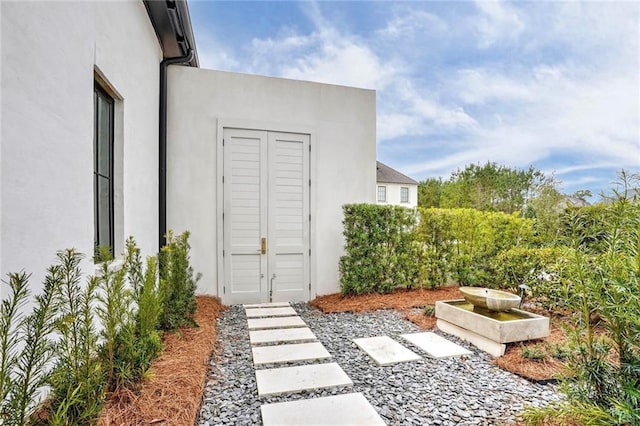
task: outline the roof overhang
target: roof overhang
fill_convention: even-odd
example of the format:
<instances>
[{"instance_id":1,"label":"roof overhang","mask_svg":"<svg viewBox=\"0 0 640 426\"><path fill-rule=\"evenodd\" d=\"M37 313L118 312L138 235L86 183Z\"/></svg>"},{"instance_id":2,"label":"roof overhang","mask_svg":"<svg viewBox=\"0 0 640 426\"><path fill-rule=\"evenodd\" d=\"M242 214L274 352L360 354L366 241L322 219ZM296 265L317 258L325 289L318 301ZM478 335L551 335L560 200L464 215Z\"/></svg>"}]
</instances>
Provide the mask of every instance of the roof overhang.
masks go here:
<instances>
[{"instance_id":1,"label":"roof overhang","mask_svg":"<svg viewBox=\"0 0 640 426\"><path fill-rule=\"evenodd\" d=\"M156 33L163 52L163 59L179 57L187 55L190 49L194 52L193 58L189 63L190 66L199 67L197 52L190 17L188 6L186 0L143 0L150 19Z\"/></svg>"}]
</instances>

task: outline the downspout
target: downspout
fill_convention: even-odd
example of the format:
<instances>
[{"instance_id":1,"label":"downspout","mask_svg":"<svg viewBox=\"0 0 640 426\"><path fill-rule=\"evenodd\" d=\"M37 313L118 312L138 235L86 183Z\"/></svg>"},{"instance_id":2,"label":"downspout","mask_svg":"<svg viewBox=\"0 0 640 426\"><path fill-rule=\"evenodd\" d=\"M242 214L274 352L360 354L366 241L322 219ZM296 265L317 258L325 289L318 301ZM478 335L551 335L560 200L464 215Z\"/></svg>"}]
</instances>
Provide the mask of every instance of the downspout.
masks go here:
<instances>
[{"instance_id":1,"label":"downspout","mask_svg":"<svg viewBox=\"0 0 640 426\"><path fill-rule=\"evenodd\" d=\"M167 58L161 61L160 66L159 121L159 244L158 251L166 245L167 221L167 123L167 66L174 64L183 64L192 61L194 54L193 49L189 48L187 54L181 57Z\"/></svg>"}]
</instances>

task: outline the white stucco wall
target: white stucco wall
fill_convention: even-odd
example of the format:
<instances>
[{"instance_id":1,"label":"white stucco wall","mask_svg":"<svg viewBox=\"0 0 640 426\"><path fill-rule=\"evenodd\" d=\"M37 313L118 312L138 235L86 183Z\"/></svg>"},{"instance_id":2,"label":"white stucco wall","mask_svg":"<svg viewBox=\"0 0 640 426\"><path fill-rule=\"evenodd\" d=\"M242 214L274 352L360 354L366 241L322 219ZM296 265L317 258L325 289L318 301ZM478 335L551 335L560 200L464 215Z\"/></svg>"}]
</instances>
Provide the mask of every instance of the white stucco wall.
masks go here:
<instances>
[{"instance_id":1,"label":"white stucco wall","mask_svg":"<svg viewBox=\"0 0 640 426\"><path fill-rule=\"evenodd\" d=\"M93 252L94 225L93 196L93 98L94 70L98 70L120 97L116 111L116 237L116 244L121 245L124 238L132 233L145 254L157 252L158 146L158 75L161 50L142 1L125 2L1 2L1 108L2 120L0 158L0 272L4 280L6 273L23 269L32 273L31 286L33 292L38 293L47 266L54 262L56 250L73 247L90 256ZM87 259L82 266L87 273L95 272L92 263Z\"/></svg>"},{"instance_id":2,"label":"white stucco wall","mask_svg":"<svg viewBox=\"0 0 640 426\"><path fill-rule=\"evenodd\" d=\"M390 205L397 205L402 207L413 208L417 207L418 188L417 185L378 182L376 186L376 200L377 204ZM387 198L385 202L381 201L377 201L377 188L384 185L387 189ZM401 187L405 187L409 188L409 202L401 202Z\"/></svg>"},{"instance_id":3,"label":"white stucco wall","mask_svg":"<svg viewBox=\"0 0 640 426\"><path fill-rule=\"evenodd\" d=\"M223 237L216 232L219 219L217 215L217 135L219 123L246 123L248 127L284 131L308 129L312 135L311 170L312 183L311 264L312 291L319 295L338 291L338 260L343 251L342 224L342 204L358 202L375 202L375 191L371 184L376 177L375 91L284 79L172 66L169 70L168 176L168 227L178 231L191 230L192 259L195 270L204 274L198 291L217 295L217 242Z\"/></svg>"}]
</instances>

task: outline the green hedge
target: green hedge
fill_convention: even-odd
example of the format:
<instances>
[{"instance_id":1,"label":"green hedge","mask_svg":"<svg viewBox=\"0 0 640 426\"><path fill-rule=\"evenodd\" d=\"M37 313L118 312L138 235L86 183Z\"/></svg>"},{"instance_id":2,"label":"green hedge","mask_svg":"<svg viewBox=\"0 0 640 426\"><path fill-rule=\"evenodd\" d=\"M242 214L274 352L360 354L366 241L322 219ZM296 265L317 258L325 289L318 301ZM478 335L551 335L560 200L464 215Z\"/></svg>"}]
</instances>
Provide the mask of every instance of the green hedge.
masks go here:
<instances>
[{"instance_id":1,"label":"green hedge","mask_svg":"<svg viewBox=\"0 0 640 426\"><path fill-rule=\"evenodd\" d=\"M389 293L399 286L412 287L420 284L420 251L413 231L415 224L415 216L412 210L395 206L368 204L350 204L343 206L344 218L345 255L341 257L339 265L341 276L341 290L342 294Z\"/></svg>"},{"instance_id":2,"label":"green hedge","mask_svg":"<svg viewBox=\"0 0 640 426\"><path fill-rule=\"evenodd\" d=\"M521 218L518 214L507 214L499 212L488 212L471 209L449 209L429 208L420 210L420 224L418 228L418 240L424 244L430 264L423 279L432 284L442 283L449 277L463 285L472 285L499 286L500 283L494 273L492 260L502 251L518 246L527 246L533 241L533 220Z\"/></svg>"},{"instance_id":3,"label":"green hedge","mask_svg":"<svg viewBox=\"0 0 640 426\"><path fill-rule=\"evenodd\" d=\"M496 212L484 212L471 209L419 209L419 221L413 211L401 207L370 204L352 204L343 206L344 218L345 255L340 260L341 288L342 294L387 293L399 287L437 287L452 279L461 284L495 286L501 284L495 273L493 259L502 251L521 245L527 245L533 240L533 221L515 215Z\"/></svg>"},{"instance_id":4,"label":"green hedge","mask_svg":"<svg viewBox=\"0 0 640 426\"><path fill-rule=\"evenodd\" d=\"M529 286L528 295L536 298L537 302L548 309L552 309L566 306L568 286L567 278L563 278L567 260L570 256L570 247L555 247L534 248L526 247L516 247L500 252L493 261L493 267L496 279L502 287L518 293L518 287L521 283Z\"/></svg>"}]
</instances>

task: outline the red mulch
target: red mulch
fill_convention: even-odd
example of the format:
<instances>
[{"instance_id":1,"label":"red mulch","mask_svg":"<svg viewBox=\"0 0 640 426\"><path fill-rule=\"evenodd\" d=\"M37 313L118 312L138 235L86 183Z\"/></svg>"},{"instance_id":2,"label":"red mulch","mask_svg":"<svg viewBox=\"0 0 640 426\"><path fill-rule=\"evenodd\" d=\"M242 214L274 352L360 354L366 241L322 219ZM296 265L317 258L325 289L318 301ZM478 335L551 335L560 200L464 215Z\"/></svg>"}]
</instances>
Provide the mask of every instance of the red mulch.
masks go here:
<instances>
[{"instance_id":1,"label":"red mulch","mask_svg":"<svg viewBox=\"0 0 640 426\"><path fill-rule=\"evenodd\" d=\"M208 361L213 351L216 338L216 320L224 308L219 299L213 297L199 296L197 300L197 309L194 318L199 327L182 329L164 336L164 348L162 354L152 365L150 379L143 384L140 392L136 393L126 390L118 390L111 397L98 422L99 426L152 425L193 425L200 405L208 366Z\"/></svg>"},{"instance_id":2,"label":"red mulch","mask_svg":"<svg viewBox=\"0 0 640 426\"><path fill-rule=\"evenodd\" d=\"M326 313L339 312L359 312L372 311L380 309L388 309L405 310L413 308L422 307L426 305L434 305L436 301L443 300L458 299L463 298L457 287L442 287L433 290L425 289L419 289L409 290L401 289L389 294L374 294L354 295L344 296L338 293L318 297L309 303L315 307Z\"/></svg>"}]
</instances>

